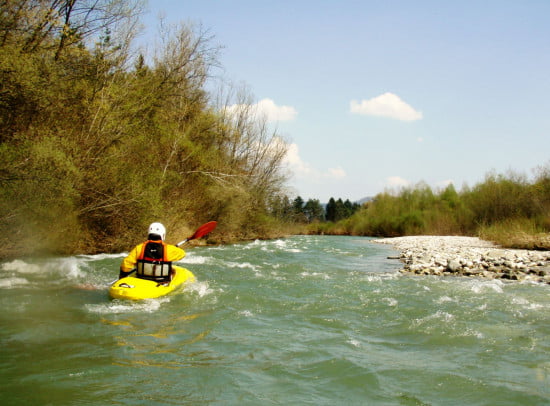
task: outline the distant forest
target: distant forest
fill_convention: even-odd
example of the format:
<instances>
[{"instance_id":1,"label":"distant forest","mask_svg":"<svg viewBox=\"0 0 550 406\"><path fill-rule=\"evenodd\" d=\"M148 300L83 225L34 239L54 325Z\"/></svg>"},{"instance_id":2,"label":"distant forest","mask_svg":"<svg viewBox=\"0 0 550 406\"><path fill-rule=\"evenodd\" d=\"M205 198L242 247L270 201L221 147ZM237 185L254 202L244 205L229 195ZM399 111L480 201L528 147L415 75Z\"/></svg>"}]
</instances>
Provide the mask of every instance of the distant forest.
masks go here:
<instances>
[{"instance_id":1,"label":"distant forest","mask_svg":"<svg viewBox=\"0 0 550 406\"><path fill-rule=\"evenodd\" d=\"M348 199L344 201L339 197L336 201L332 196L327 204L323 205L319 199L309 199L306 203L301 196L297 196L292 202L288 196L284 196L275 202L272 202L271 209L272 214L282 220L286 219L296 223L333 222L337 222L348 218L353 215L356 211L360 209L361 205L357 202L353 203Z\"/></svg>"},{"instance_id":2,"label":"distant forest","mask_svg":"<svg viewBox=\"0 0 550 406\"><path fill-rule=\"evenodd\" d=\"M529 179L524 175L512 172L505 174L488 173L483 181L472 187L465 186L458 192L452 184L437 192L424 183L396 191L387 191L377 195L349 217L338 222L312 225L309 232L318 233L390 237L408 235L465 235L476 236L508 247L532 249L550 249L550 163L536 169L534 179Z\"/></svg>"}]
</instances>

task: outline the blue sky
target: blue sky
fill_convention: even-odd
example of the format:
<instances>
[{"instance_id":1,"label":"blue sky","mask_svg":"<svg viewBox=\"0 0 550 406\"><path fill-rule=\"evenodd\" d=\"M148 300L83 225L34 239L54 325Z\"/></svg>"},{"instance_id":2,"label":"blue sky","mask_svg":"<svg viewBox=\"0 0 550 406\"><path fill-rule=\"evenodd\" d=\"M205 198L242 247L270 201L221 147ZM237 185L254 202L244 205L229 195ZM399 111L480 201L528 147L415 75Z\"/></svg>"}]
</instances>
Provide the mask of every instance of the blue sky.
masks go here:
<instances>
[{"instance_id":1,"label":"blue sky","mask_svg":"<svg viewBox=\"0 0 550 406\"><path fill-rule=\"evenodd\" d=\"M530 176L535 168L550 163L550 0L427 1L423 0L342 1L149 0L148 13L141 19L147 28L142 40L151 43L160 13L169 23L188 22L202 25L214 36L213 43L223 47L219 57L223 70L216 73L229 82L246 84L259 106L275 120L273 124L290 145L287 163L293 174L289 183L291 194L326 202L331 197L355 200L391 189L424 182L436 189L452 182L457 189L481 182L489 171L505 174L510 170Z\"/></svg>"}]
</instances>

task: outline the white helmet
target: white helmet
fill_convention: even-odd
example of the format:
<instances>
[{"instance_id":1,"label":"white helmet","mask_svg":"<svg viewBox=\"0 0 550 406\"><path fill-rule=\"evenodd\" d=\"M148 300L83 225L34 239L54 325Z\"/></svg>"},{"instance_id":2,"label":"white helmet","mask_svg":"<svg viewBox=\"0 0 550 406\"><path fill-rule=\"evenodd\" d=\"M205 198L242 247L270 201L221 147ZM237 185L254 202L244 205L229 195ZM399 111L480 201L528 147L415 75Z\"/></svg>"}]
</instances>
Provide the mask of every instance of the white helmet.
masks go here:
<instances>
[{"instance_id":1,"label":"white helmet","mask_svg":"<svg viewBox=\"0 0 550 406\"><path fill-rule=\"evenodd\" d=\"M157 222L150 224L148 231L148 237L152 234L160 236L163 241L165 240L166 230L163 224Z\"/></svg>"}]
</instances>

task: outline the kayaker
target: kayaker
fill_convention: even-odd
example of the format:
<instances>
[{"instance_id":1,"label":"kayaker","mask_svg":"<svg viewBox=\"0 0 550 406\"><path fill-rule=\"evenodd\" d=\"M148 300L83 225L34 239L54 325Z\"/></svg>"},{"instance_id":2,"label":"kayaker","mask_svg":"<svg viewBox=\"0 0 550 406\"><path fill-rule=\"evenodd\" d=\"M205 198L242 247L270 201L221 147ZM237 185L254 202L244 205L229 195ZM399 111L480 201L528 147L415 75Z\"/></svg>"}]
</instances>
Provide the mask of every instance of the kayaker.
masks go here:
<instances>
[{"instance_id":1,"label":"kayaker","mask_svg":"<svg viewBox=\"0 0 550 406\"><path fill-rule=\"evenodd\" d=\"M138 278L153 280L161 282L166 282L171 280L172 272L172 262L182 259L185 255L185 251L177 246L165 243L166 230L163 224L156 222L149 225L147 241L137 245L122 262L120 268L119 279L127 276L135 271Z\"/></svg>"}]
</instances>

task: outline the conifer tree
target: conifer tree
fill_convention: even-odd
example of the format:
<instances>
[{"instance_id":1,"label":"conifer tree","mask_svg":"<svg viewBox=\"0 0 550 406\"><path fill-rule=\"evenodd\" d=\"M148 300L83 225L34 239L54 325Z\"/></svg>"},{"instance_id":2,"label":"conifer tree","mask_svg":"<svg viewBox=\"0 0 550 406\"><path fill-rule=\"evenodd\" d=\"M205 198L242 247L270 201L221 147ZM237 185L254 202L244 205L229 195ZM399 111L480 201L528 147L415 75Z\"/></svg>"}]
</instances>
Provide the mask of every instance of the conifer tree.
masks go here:
<instances>
[{"instance_id":1,"label":"conifer tree","mask_svg":"<svg viewBox=\"0 0 550 406\"><path fill-rule=\"evenodd\" d=\"M326 207L326 213L325 215L326 221L333 222L337 221L336 220L336 203L335 198L331 197Z\"/></svg>"}]
</instances>

